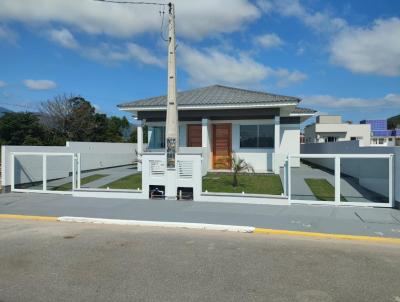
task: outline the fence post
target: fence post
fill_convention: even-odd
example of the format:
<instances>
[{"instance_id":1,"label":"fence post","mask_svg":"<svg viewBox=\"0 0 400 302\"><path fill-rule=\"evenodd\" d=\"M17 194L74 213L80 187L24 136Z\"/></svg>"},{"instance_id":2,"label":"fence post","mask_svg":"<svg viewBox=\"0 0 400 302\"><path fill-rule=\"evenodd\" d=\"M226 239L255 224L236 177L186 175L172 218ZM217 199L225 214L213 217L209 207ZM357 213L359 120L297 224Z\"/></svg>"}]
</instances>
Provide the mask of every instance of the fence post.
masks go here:
<instances>
[{"instance_id":1,"label":"fence post","mask_svg":"<svg viewBox=\"0 0 400 302\"><path fill-rule=\"evenodd\" d=\"M390 154L389 159L389 196L389 203L391 207L394 207L394 177L393 173L394 167L393 154Z\"/></svg>"},{"instance_id":2,"label":"fence post","mask_svg":"<svg viewBox=\"0 0 400 302\"><path fill-rule=\"evenodd\" d=\"M77 156L77 188L78 190L81 189L81 153L78 153Z\"/></svg>"},{"instance_id":3,"label":"fence post","mask_svg":"<svg viewBox=\"0 0 400 302\"><path fill-rule=\"evenodd\" d=\"M43 154L42 161L43 161L42 165L43 169L42 175L43 179L43 184L42 189L43 191L47 191L47 155L45 154Z\"/></svg>"},{"instance_id":4,"label":"fence post","mask_svg":"<svg viewBox=\"0 0 400 302\"><path fill-rule=\"evenodd\" d=\"M15 189L15 154L13 153L11 153L11 191L14 191ZM4 183L6 183L6 174L5 172L3 176L2 176L4 179Z\"/></svg>"},{"instance_id":5,"label":"fence post","mask_svg":"<svg viewBox=\"0 0 400 302\"><path fill-rule=\"evenodd\" d=\"M291 155L288 155L287 166L288 173L287 178L287 186L288 198L288 202L291 203Z\"/></svg>"},{"instance_id":6,"label":"fence post","mask_svg":"<svg viewBox=\"0 0 400 302\"><path fill-rule=\"evenodd\" d=\"M340 186L341 168L340 163L341 165L341 159L339 155L336 155L335 158L335 170L334 174L335 180L335 203L337 206L340 202L341 190Z\"/></svg>"}]
</instances>

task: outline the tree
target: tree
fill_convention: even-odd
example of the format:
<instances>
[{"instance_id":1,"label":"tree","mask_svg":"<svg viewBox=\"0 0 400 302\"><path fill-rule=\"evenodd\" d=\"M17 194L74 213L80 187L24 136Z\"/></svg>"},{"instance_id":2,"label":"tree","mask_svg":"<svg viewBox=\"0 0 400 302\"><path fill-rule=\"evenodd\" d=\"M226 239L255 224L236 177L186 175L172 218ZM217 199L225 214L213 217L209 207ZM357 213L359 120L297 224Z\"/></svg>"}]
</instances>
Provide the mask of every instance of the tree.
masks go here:
<instances>
[{"instance_id":1,"label":"tree","mask_svg":"<svg viewBox=\"0 0 400 302\"><path fill-rule=\"evenodd\" d=\"M47 132L45 128L40 124L38 116L31 113L18 113L11 112L3 114L5 115L0 118L0 138L1 144L14 145L44 145L48 143L47 136Z\"/></svg>"},{"instance_id":2,"label":"tree","mask_svg":"<svg viewBox=\"0 0 400 302\"><path fill-rule=\"evenodd\" d=\"M108 119L107 128L107 136L109 141L121 142L126 141L124 132L130 127L129 123L126 117L121 118L114 116L112 116L112 117Z\"/></svg>"},{"instance_id":3,"label":"tree","mask_svg":"<svg viewBox=\"0 0 400 302\"><path fill-rule=\"evenodd\" d=\"M66 141L83 141L106 142L119 142L128 141L129 135L127 131L131 127L126 117L121 118L113 116L109 118L104 114L96 112L96 108L92 106L90 102L79 96L74 96L60 95L49 101L42 103L41 107L42 119L43 123L54 133L55 137L61 138L64 145Z\"/></svg>"},{"instance_id":4,"label":"tree","mask_svg":"<svg viewBox=\"0 0 400 302\"><path fill-rule=\"evenodd\" d=\"M393 130L397 128L398 129L400 129L400 115L399 115L391 117L387 121L388 125L388 129L392 129Z\"/></svg>"},{"instance_id":5,"label":"tree","mask_svg":"<svg viewBox=\"0 0 400 302\"><path fill-rule=\"evenodd\" d=\"M244 160L236 156L236 154L233 154L232 159L233 180L232 183L233 187L237 187L239 185L238 180L238 174L244 172L249 172L254 173L254 171L253 167Z\"/></svg>"}]
</instances>

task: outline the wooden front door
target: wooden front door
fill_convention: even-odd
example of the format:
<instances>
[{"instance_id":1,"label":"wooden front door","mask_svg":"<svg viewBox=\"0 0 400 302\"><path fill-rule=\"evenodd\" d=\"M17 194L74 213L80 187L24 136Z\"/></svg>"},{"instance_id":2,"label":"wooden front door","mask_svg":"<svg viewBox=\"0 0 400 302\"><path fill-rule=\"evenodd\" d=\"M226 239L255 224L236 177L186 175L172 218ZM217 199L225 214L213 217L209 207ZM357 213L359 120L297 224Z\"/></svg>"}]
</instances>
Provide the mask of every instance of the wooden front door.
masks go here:
<instances>
[{"instance_id":1,"label":"wooden front door","mask_svg":"<svg viewBox=\"0 0 400 302\"><path fill-rule=\"evenodd\" d=\"M231 124L214 124L213 127L213 169L231 169L231 153L232 137Z\"/></svg>"},{"instance_id":2,"label":"wooden front door","mask_svg":"<svg viewBox=\"0 0 400 302\"><path fill-rule=\"evenodd\" d=\"M200 124L188 124L187 127L187 147L202 147L202 125Z\"/></svg>"}]
</instances>

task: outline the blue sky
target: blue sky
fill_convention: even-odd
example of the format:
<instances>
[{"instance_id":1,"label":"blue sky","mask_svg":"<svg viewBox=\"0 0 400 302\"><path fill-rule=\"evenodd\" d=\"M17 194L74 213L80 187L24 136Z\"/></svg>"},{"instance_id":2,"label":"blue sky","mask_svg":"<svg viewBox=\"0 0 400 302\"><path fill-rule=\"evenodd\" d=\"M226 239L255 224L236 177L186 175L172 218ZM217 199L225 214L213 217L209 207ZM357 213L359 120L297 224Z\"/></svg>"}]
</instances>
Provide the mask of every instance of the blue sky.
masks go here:
<instances>
[{"instance_id":1,"label":"blue sky","mask_svg":"<svg viewBox=\"0 0 400 302\"><path fill-rule=\"evenodd\" d=\"M219 83L226 85L302 97L304 106L316 109L321 113L340 114L347 120L385 118L400 113L400 1L384 0L336 1L310 0L202 0L176 0L178 47L178 91ZM120 103L147 97L166 94L166 44L160 36L162 6L132 6L100 3L89 0L1 0L0 5L0 106L15 110L35 110L41 102L60 94L79 94L95 104L99 110L108 114L123 115L115 106Z\"/></svg>"}]
</instances>

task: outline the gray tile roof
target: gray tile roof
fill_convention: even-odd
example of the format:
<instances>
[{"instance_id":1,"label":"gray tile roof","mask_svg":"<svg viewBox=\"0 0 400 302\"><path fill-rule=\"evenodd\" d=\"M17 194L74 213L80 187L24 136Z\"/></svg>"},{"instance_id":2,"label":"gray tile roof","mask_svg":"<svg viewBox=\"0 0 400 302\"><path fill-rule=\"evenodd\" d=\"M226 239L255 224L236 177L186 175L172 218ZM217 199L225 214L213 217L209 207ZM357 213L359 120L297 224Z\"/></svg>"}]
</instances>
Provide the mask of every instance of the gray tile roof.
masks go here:
<instances>
[{"instance_id":1,"label":"gray tile roof","mask_svg":"<svg viewBox=\"0 0 400 302\"><path fill-rule=\"evenodd\" d=\"M300 98L273 94L262 92L247 90L218 85L215 85L176 93L178 106L195 106L224 105L248 105L253 104L291 102L295 102L300 103ZM166 106L167 100L167 96L160 96L151 98L139 100L118 105L119 108L128 108L137 109L149 107L161 107Z\"/></svg>"},{"instance_id":2,"label":"gray tile roof","mask_svg":"<svg viewBox=\"0 0 400 302\"><path fill-rule=\"evenodd\" d=\"M312 109L300 107L296 107L291 113L296 114L313 114L317 112L317 111Z\"/></svg>"}]
</instances>

